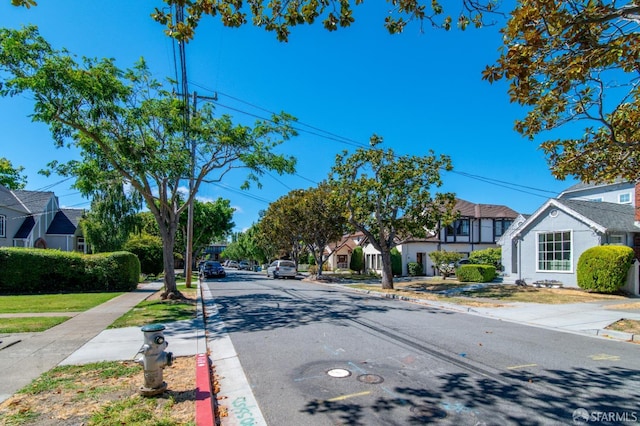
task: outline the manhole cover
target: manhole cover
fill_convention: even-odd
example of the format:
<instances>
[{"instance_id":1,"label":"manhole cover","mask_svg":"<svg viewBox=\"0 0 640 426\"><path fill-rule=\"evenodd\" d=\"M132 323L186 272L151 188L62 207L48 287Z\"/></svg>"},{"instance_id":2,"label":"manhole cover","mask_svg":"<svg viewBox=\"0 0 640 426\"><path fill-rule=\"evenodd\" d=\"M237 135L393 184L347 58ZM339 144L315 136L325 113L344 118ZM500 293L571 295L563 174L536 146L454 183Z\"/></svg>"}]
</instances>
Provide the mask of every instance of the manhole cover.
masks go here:
<instances>
[{"instance_id":1,"label":"manhole cover","mask_svg":"<svg viewBox=\"0 0 640 426\"><path fill-rule=\"evenodd\" d=\"M357 380L364 383L373 384L378 384L383 382L384 380L381 376L373 374L365 374L357 376Z\"/></svg>"},{"instance_id":2,"label":"manhole cover","mask_svg":"<svg viewBox=\"0 0 640 426\"><path fill-rule=\"evenodd\" d=\"M327 370L327 374L332 377L337 378L342 378L347 377L351 375L351 373L349 370L338 368L335 369Z\"/></svg>"}]
</instances>

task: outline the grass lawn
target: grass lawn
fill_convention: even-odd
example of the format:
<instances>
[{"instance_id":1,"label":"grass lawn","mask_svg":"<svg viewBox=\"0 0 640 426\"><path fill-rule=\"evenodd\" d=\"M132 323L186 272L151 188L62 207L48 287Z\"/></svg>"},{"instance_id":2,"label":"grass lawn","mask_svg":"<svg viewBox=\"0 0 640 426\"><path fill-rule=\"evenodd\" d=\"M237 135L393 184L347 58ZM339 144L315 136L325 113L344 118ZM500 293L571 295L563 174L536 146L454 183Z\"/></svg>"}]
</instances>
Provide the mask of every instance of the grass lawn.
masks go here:
<instances>
[{"instance_id":1,"label":"grass lawn","mask_svg":"<svg viewBox=\"0 0 640 426\"><path fill-rule=\"evenodd\" d=\"M151 323L163 323L175 321L191 319L195 317L196 313L197 297L197 286L193 286L188 288L184 284L176 286L186 299L172 300L162 300L159 296L162 292L162 290L158 292L132 309L109 326L109 328L118 328L134 326L142 326Z\"/></svg>"},{"instance_id":2,"label":"grass lawn","mask_svg":"<svg viewBox=\"0 0 640 426\"><path fill-rule=\"evenodd\" d=\"M61 294L35 295L0 296L0 313L32 313L55 312L79 312L87 310L103 303L122 294L121 292L115 292L113 293L83 293Z\"/></svg>"},{"instance_id":3,"label":"grass lawn","mask_svg":"<svg viewBox=\"0 0 640 426\"><path fill-rule=\"evenodd\" d=\"M30 317L8 318L3 318L0 323L0 333L6 333L10 334L14 333L33 332L41 332L59 324L71 318L66 316L54 316L50 317Z\"/></svg>"}]
</instances>

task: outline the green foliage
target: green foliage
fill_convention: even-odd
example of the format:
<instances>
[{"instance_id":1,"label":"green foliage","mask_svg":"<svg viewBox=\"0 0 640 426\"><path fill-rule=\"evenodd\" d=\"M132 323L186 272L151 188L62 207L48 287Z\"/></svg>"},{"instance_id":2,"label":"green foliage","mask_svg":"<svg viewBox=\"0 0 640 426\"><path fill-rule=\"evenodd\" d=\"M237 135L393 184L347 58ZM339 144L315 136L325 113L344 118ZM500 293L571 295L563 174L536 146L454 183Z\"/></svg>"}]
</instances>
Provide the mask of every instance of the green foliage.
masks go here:
<instances>
[{"instance_id":1,"label":"green foliage","mask_svg":"<svg viewBox=\"0 0 640 426\"><path fill-rule=\"evenodd\" d=\"M453 275L455 272L456 263L462 259L463 255L457 252L451 252L444 250L431 252L430 251L429 255L435 267L443 278Z\"/></svg>"},{"instance_id":2,"label":"green foliage","mask_svg":"<svg viewBox=\"0 0 640 426\"><path fill-rule=\"evenodd\" d=\"M479 264L464 264L466 265L461 265L456 268L455 272L457 279L461 282L491 282L496 276L496 269L493 265Z\"/></svg>"},{"instance_id":3,"label":"green foliage","mask_svg":"<svg viewBox=\"0 0 640 426\"><path fill-rule=\"evenodd\" d=\"M359 148L350 156L346 151L336 157L336 162L331 171L331 182L335 185L341 204L348 208L349 225L354 229L363 233L371 244L382 254L382 288L393 289L393 275L390 251L396 244L398 235L411 235L415 237L426 237L429 229L434 229L441 221L448 222L456 216L454 193L431 193L431 189L442 185L440 170L452 170L451 162L448 156L437 156L432 152L426 156L397 155L390 149L383 149L378 147L382 139L375 135L371 137L370 148Z\"/></svg>"},{"instance_id":4,"label":"green foliage","mask_svg":"<svg viewBox=\"0 0 640 426\"><path fill-rule=\"evenodd\" d=\"M250 8L245 8L242 2L226 0L215 2L208 0L196 0L188 2L188 19L177 23L169 11L174 7L156 8L152 16L158 22L166 26L166 33L179 40L189 40L195 37L195 28L203 17L209 15L213 17L218 16L224 25L230 27L239 27L248 23L247 12L250 12L251 23L275 34L279 41L288 41L292 26L311 25L317 22L326 30L331 32L348 27L355 21L354 8L364 2L360 1L354 2L333 0L317 1L279 2L260 0L250 1ZM480 28L483 24L483 14L493 12L498 3L494 1L483 1L464 4L464 8L458 10L457 17L445 14L444 8L439 1L424 2L419 0L388 0L388 13L384 14L383 27L391 34L402 33L408 23L419 22L420 26L434 27L446 30L451 29L454 18L459 29L464 30L470 25ZM177 0L164 0L169 5L184 5L184 2ZM35 0L11 0L15 4L24 4Z\"/></svg>"},{"instance_id":5,"label":"green foliage","mask_svg":"<svg viewBox=\"0 0 640 426\"><path fill-rule=\"evenodd\" d=\"M311 253L309 253L307 257L308 259L307 263L310 265L316 265L316 263L315 256Z\"/></svg>"},{"instance_id":6,"label":"green foliage","mask_svg":"<svg viewBox=\"0 0 640 426\"><path fill-rule=\"evenodd\" d=\"M351 255L350 264L350 269L359 273L360 275L364 269L364 257L363 250L361 246L356 246L353 250Z\"/></svg>"},{"instance_id":7,"label":"green foliage","mask_svg":"<svg viewBox=\"0 0 640 426\"><path fill-rule=\"evenodd\" d=\"M26 185L27 180L26 176L21 174L25 167L20 166L15 168L8 159L4 157L0 157L0 185L13 190L19 189L23 189Z\"/></svg>"},{"instance_id":8,"label":"green foliage","mask_svg":"<svg viewBox=\"0 0 640 426\"><path fill-rule=\"evenodd\" d=\"M420 276L424 274L423 267L420 263L414 262L409 262L407 266L408 268L408 274L411 276Z\"/></svg>"},{"instance_id":9,"label":"green foliage","mask_svg":"<svg viewBox=\"0 0 640 426\"><path fill-rule=\"evenodd\" d=\"M57 293L130 291L136 289L140 275L140 263L134 254L126 252L105 253L92 255L84 255L79 253L50 250L19 248L0 248L0 268L3 272L0 276L0 294L46 294Z\"/></svg>"},{"instance_id":10,"label":"green foliage","mask_svg":"<svg viewBox=\"0 0 640 426\"><path fill-rule=\"evenodd\" d=\"M124 245L123 249L136 255L140 262L141 273L145 275L152 275L157 276L162 272L164 267L163 262L163 250L161 238L145 234L139 235L132 235Z\"/></svg>"},{"instance_id":11,"label":"green foliage","mask_svg":"<svg viewBox=\"0 0 640 426\"><path fill-rule=\"evenodd\" d=\"M295 172L295 158L274 152L276 147L297 134L291 123L296 119L285 113L278 114L249 126L234 123L230 116L217 114L211 102L202 102L186 122L184 100L173 93L173 84L169 81L162 83L154 79L144 60L125 70L116 67L114 59L79 58L65 50L55 50L39 33L36 27L29 26L19 30L0 28L0 73L3 77L0 96L27 96L34 101L33 121L48 124L53 138L58 147L70 146L78 150L80 158L63 164L54 161L49 164L49 171L76 178L75 185L83 195L91 195L117 185L140 197L157 222L164 249L164 279L167 292L175 292L174 248L180 217L205 181L221 181L232 169L244 169L248 173L242 186L245 190L252 183L260 185L259 177L267 170L282 174ZM181 192L186 176L194 176L192 189L185 198ZM184 138L185 129L190 136L188 141Z\"/></svg>"},{"instance_id":12,"label":"green foliage","mask_svg":"<svg viewBox=\"0 0 640 426\"><path fill-rule=\"evenodd\" d=\"M508 91L512 102L522 105L527 113L523 119L516 121L515 129L530 140L542 140L541 146L551 166L553 175L561 179L571 174L585 182L607 182L620 177L632 181L640 180L640 151L636 148L640 135L640 92L637 85L640 50L637 21L639 15L637 2L593 1L571 2L567 1L519 0L502 32L504 47L496 64L485 69L482 77L490 82L502 79L509 81ZM570 131L564 139L553 138L563 126ZM544 140L540 135L546 132L551 136Z\"/></svg>"},{"instance_id":13,"label":"green foliage","mask_svg":"<svg viewBox=\"0 0 640 426\"><path fill-rule=\"evenodd\" d=\"M613 293L617 291L625 285L628 271L632 264L634 257L634 251L630 247L622 246L601 246L593 247L583 252L578 261L577 268L577 283L580 288L591 291L603 293Z\"/></svg>"},{"instance_id":14,"label":"green foliage","mask_svg":"<svg viewBox=\"0 0 640 426\"><path fill-rule=\"evenodd\" d=\"M393 276L401 276L403 271L402 270L402 256L399 250L395 247L390 250L392 272Z\"/></svg>"},{"instance_id":15,"label":"green foliage","mask_svg":"<svg viewBox=\"0 0 640 426\"><path fill-rule=\"evenodd\" d=\"M473 251L469 256L469 260L471 264L486 265L492 265L498 270L502 270L501 257L501 248L488 248L481 250Z\"/></svg>"}]
</instances>

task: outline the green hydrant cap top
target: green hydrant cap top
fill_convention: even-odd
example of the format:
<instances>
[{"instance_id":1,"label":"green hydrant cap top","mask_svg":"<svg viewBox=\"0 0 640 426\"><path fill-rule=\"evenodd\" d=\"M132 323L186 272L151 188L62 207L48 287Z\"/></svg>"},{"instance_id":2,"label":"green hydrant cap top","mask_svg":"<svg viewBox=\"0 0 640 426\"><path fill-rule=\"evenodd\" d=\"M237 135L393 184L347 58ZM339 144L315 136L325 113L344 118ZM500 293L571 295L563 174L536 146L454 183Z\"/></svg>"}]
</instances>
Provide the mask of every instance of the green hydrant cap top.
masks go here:
<instances>
[{"instance_id":1,"label":"green hydrant cap top","mask_svg":"<svg viewBox=\"0 0 640 426\"><path fill-rule=\"evenodd\" d=\"M151 324L143 326L141 330L144 332L154 332L161 331L165 329L165 326L161 324Z\"/></svg>"}]
</instances>

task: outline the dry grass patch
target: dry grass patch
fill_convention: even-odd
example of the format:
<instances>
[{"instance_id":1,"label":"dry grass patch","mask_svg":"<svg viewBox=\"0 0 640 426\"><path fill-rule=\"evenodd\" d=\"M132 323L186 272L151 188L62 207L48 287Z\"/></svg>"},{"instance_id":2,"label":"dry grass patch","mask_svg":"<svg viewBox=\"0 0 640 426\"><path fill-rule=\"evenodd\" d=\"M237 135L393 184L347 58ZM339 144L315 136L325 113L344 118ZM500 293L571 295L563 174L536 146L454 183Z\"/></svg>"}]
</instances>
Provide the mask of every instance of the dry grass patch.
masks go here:
<instances>
[{"instance_id":1,"label":"dry grass patch","mask_svg":"<svg viewBox=\"0 0 640 426\"><path fill-rule=\"evenodd\" d=\"M141 397L137 390L144 383L143 368L133 361L96 363L83 366L62 366L45 373L29 385L0 405L0 425L9 426L35 425L40 426L75 426L79 425L96 426L117 425L152 426L195 425L195 357L177 357L171 366L164 369L164 380L168 385L168 390L161 395L153 397Z\"/></svg>"},{"instance_id":2,"label":"dry grass patch","mask_svg":"<svg viewBox=\"0 0 640 426\"><path fill-rule=\"evenodd\" d=\"M607 309L626 310L640 310L640 302L634 302L630 303L626 303L607 306L606 307Z\"/></svg>"},{"instance_id":3,"label":"dry grass patch","mask_svg":"<svg viewBox=\"0 0 640 426\"><path fill-rule=\"evenodd\" d=\"M622 319L608 326L607 329L612 330L630 333L632 334L636 334L640 335L640 321L636 320Z\"/></svg>"},{"instance_id":4,"label":"dry grass patch","mask_svg":"<svg viewBox=\"0 0 640 426\"><path fill-rule=\"evenodd\" d=\"M486 298L512 302L519 302L549 304L562 304L592 302L602 300L626 300L625 296L590 293L580 289L558 288L559 289L549 288L523 287L512 285L492 285L482 288L465 291L459 295L474 298Z\"/></svg>"}]
</instances>

